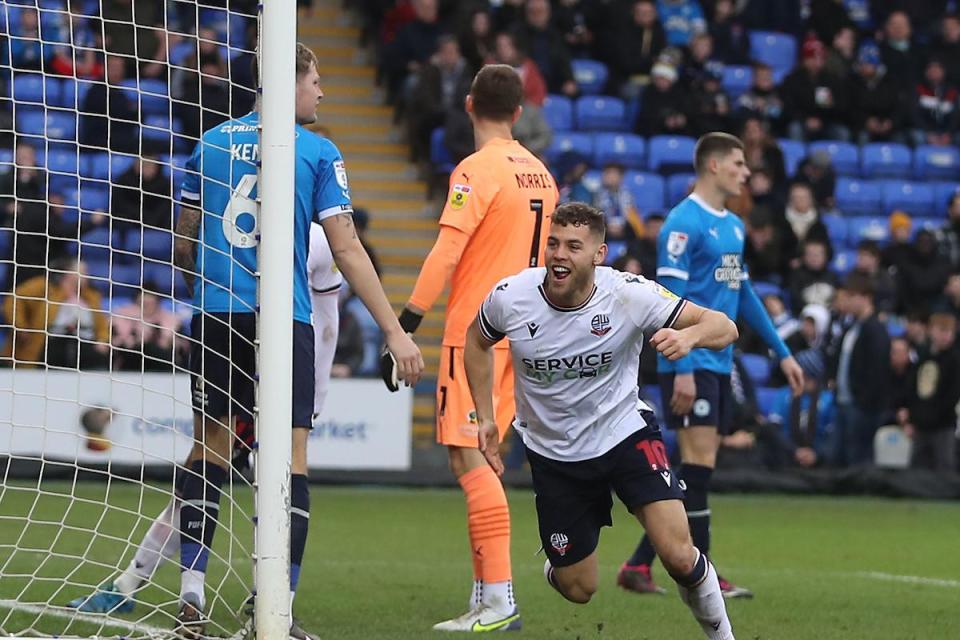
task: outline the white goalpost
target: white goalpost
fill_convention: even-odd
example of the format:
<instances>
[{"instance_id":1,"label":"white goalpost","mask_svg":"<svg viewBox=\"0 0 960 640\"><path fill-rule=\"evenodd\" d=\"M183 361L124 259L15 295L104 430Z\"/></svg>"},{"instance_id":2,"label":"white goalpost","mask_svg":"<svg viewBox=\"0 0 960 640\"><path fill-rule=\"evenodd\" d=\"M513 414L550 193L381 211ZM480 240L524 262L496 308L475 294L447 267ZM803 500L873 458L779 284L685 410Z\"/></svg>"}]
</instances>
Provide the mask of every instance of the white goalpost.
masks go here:
<instances>
[{"instance_id":1,"label":"white goalpost","mask_svg":"<svg viewBox=\"0 0 960 640\"><path fill-rule=\"evenodd\" d=\"M223 485L216 530L206 570L207 637L287 639L290 626L289 566L295 135L294 131L296 0L11 0L0 3L0 637L85 637L174 638L180 601L179 505L177 478L194 473L185 465L193 443L193 395L188 354L198 346L191 318L211 315L196 305L175 261L181 185L190 172L187 164L202 131L249 112L258 96L261 113L256 181L255 205L228 220L240 235L257 236L257 339L234 336L238 347L255 349L256 369L242 373L256 391L250 411L256 434L248 469L231 471ZM260 86L252 87L252 63L258 57ZM232 277L218 284L233 293ZM233 381L223 391L234 399Z\"/></svg>"}]
</instances>

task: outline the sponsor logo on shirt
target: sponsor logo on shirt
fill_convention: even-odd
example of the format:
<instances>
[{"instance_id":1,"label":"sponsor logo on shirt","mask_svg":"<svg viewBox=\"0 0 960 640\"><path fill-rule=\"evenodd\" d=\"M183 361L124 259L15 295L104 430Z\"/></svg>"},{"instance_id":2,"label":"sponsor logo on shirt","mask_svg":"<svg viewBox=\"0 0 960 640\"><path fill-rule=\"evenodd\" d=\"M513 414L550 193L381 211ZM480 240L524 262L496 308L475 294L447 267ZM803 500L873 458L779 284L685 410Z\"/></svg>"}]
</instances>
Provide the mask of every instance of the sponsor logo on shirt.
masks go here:
<instances>
[{"instance_id":1,"label":"sponsor logo on shirt","mask_svg":"<svg viewBox=\"0 0 960 640\"><path fill-rule=\"evenodd\" d=\"M719 283L726 283L729 289L739 290L741 287L741 281L745 279L741 255L736 253L730 253L721 255L721 265L715 269L714 273L715 281Z\"/></svg>"},{"instance_id":2,"label":"sponsor logo on shirt","mask_svg":"<svg viewBox=\"0 0 960 640\"><path fill-rule=\"evenodd\" d=\"M466 203L472 190L470 186L457 183L452 186L449 204L452 209L457 210L461 209Z\"/></svg>"},{"instance_id":3,"label":"sponsor logo on shirt","mask_svg":"<svg viewBox=\"0 0 960 640\"><path fill-rule=\"evenodd\" d=\"M527 379L539 382L548 385L561 380L573 380L585 378L593 378L605 375L612 370L613 356L613 351L606 351L601 353L592 353L570 357L550 358L523 358L521 362L524 366L524 374Z\"/></svg>"}]
</instances>

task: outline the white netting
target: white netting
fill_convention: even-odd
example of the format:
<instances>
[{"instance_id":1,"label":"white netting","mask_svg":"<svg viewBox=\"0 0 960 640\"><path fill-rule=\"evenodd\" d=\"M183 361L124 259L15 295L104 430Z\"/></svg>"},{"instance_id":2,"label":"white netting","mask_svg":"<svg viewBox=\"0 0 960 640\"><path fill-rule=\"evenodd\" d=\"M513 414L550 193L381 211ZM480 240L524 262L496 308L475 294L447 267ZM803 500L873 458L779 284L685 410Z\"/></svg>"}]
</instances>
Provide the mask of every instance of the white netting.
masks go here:
<instances>
[{"instance_id":1,"label":"white netting","mask_svg":"<svg viewBox=\"0 0 960 640\"><path fill-rule=\"evenodd\" d=\"M153 545L171 555L134 594L132 611L126 604L105 614L68 607L70 601L92 595L126 570L149 528L174 498L174 467L182 473L192 442L193 424L188 358L193 307L184 279L174 265L175 225L181 208L178 199L187 161L203 131L251 110L254 98L252 66L258 25L256 0L0 0L0 327L0 635L163 636L172 633L179 607L180 579L177 528L154 525ZM252 586L253 496L249 482L235 472L224 484L217 529L206 576L207 634L228 637L243 632L245 602Z\"/></svg>"}]
</instances>

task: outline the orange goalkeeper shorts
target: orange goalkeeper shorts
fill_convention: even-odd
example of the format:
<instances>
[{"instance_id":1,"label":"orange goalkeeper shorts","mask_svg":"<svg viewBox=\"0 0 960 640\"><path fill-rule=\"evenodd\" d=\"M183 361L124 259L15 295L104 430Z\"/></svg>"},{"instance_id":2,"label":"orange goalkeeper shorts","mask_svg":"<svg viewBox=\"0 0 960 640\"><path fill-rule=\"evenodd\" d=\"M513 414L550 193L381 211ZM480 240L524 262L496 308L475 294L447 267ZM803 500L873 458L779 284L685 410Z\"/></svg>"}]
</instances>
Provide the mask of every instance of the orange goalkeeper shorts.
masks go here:
<instances>
[{"instance_id":1,"label":"orange goalkeeper shorts","mask_svg":"<svg viewBox=\"0 0 960 640\"><path fill-rule=\"evenodd\" d=\"M463 347L442 346L437 387L436 405L437 427L437 441L442 445L478 448L478 426L475 408L469 388L463 363ZM512 423L515 413L514 388L514 377L509 348L494 348L494 365L493 398L496 419L502 441L507 429Z\"/></svg>"}]
</instances>

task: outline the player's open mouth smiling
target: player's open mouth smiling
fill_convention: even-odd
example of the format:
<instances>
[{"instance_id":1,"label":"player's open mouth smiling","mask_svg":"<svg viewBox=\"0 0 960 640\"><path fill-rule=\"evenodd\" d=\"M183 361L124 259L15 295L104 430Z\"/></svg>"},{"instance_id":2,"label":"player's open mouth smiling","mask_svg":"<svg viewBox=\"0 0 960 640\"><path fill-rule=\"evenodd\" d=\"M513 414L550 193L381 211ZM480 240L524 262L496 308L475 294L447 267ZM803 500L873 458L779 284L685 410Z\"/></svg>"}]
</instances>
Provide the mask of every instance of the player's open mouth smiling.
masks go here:
<instances>
[{"instance_id":1,"label":"player's open mouth smiling","mask_svg":"<svg viewBox=\"0 0 960 640\"><path fill-rule=\"evenodd\" d=\"M551 269L552 274L555 280L561 281L567 278L570 274L570 270L568 267L557 265L553 265Z\"/></svg>"}]
</instances>

